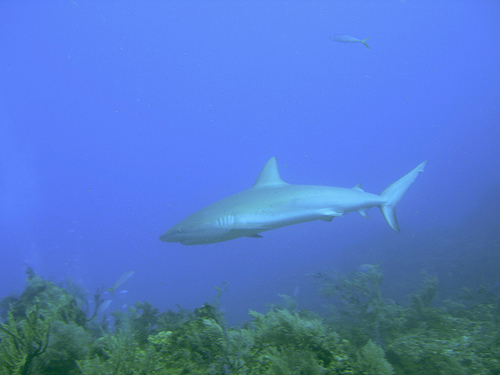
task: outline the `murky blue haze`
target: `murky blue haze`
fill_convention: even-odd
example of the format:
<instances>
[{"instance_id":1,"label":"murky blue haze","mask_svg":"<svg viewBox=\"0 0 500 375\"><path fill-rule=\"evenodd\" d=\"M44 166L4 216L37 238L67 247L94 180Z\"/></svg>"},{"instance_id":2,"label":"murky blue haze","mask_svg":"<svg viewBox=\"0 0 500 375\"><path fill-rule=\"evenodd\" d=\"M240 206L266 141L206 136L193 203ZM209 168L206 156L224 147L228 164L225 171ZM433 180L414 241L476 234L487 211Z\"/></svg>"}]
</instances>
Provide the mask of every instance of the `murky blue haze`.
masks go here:
<instances>
[{"instance_id":1,"label":"murky blue haze","mask_svg":"<svg viewBox=\"0 0 500 375\"><path fill-rule=\"evenodd\" d=\"M225 1L2 1L0 9L0 296L22 292L27 265L43 276L59 282L70 276L93 293L98 287L111 287L122 274L132 270L136 273L114 298L110 310L145 300L162 309L195 308L211 300L224 281L231 285L220 301L230 323L246 319L248 309L265 310L266 304L279 301L279 294L295 295L301 307L321 312L324 304L309 273L334 269L348 273L362 264L379 264L384 276L384 295L404 303L404 296L416 288L425 273L439 276L441 297L452 295L463 286L500 283L499 209L500 165L500 4L496 1ZM350 187L361 182L366 191L378 193L422 161L429 160L426 168L407 192L397 209L402 234L391 231L378 209L372 209L368 220L355 213L327 222L311 222L264 233L262 239L248 238L204 246L186 246L158 241L159 235L182 218L214 201L250 187L267 159L277 156L282 177L286 182ZM369 36L368 46L331 41L334 34L347 34L363 39Z\"/></svg>"}]
</instances>

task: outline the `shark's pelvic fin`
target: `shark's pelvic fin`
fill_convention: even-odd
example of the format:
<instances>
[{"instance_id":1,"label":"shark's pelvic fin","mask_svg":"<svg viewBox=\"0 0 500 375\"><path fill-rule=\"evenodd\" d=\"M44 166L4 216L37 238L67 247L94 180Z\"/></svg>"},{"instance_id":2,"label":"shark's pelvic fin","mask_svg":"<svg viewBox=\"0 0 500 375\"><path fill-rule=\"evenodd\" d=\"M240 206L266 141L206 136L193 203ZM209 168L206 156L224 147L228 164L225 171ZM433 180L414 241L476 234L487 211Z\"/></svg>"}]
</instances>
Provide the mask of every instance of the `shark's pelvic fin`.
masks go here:
<instances>
[{"instance_id":1,"label":"shark's pelvic fin","mask_svg":"<svg viewBox=\"0 0 500 375\"><path fill-rule=\"evenodd\" d=\"M323 216L320 217L321 220L330 222L331 221L332 221L334 217L338 217L343 216L343 212L336 211L329 209L325 210L322 213Z\"/></svg>"},{"instance_id":2,"label":"shark's pelvic fin","mask_svg":"<svg viewBox=\"0 0 500 375\"><path fill-rule=\"evenodd\" d=\"M424 161L414 169L384 190L381 194L385 201L380 207L385 219L392 229L399 233L400 229L396 215L395 208L409 187L415 180L419 173L423 172L427 161Z\"/></svg>"},{"instance_id":3,"label":"shark's pelvic fin","mask_svg":"<svg viewBox=\"0 0 500 375\"><path fill-rule=\"evenodd\" d=\"M278 168L277 163L276 157L271 157L273 158L269 159L261 171L253 187L256 188L272 186L275 187L282 185L288 185L280 177Z\"/></svg>"}]
</instances>

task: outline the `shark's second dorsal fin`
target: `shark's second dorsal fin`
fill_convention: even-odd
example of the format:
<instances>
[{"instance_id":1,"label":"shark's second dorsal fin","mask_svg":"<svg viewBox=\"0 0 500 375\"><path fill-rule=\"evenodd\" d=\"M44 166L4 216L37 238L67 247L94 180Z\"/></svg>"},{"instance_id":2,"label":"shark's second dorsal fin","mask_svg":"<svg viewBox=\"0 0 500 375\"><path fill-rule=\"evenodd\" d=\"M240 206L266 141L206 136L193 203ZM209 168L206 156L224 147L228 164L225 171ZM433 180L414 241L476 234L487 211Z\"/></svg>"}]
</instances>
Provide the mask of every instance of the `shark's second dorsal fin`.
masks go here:
<instances>
[{"instance_id":1,"label":"shark's second dorsal fin","mask_svg":"<svg viewBox=\"0 0 500 375\"><path fill-rule=\"evenodd\" d=\"M271 157L273 158L269 159L261 171L253 187L256 188L272 186L287 185L280 177L276 157Z\"/></svg>"},{"instance_id":2,"label":"shark's second dorsal fin","mask_svg":"<svg viewBox=\"0 0 500 375\"><path fill-rule=\"evenodd\" d=\"M359 183L357 184L352 188L355 190L357 190L363 192L365 191L362 189L362 185Z\"/></svg>"}]
</instances>

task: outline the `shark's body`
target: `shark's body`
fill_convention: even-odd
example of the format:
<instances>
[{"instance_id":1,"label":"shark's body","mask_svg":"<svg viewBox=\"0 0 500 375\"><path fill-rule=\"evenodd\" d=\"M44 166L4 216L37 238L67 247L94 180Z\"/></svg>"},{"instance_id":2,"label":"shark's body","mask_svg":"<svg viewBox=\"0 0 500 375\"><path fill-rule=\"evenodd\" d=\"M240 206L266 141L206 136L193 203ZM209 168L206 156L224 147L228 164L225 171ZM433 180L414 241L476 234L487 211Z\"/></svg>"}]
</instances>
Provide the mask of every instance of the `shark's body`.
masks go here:
<instances>
[{"instance_id":1,"label":"shark's body","mask_svg":"<svg viewBox=\"0 0 500 375\"><path fill-rule=\"evenodd\" d=\"M276 158L273 157L266 163L253 187L218 201L189 216L172 227L160 236L160 240L167 242L179 242L185 245L207 244L221 242L242 237L261 237L259 233L289 225L318 220L329 221L348 212L355 211L366 217L366 211L373 207L379 207L391 228L398 232L400 231L395 212L395 207L419 173L423 171L426 163L424 162L390 186L379 195L364 192L359 185L352 188L306 185L293 185L283 182L279 175Z\"/></svg>"},{"instance_id":2,"label":"shark's body","mask_svg":"<svg viewBox=\"0 0 500 375\"><path fill-rule=\"evenodd\" d=\"M331 40L343 43L361 43L367 47L369 50L370 48L367 43L368 39L370 39L370 37L363 39L359 39L349 35L335 35L330 37Z\"/></svg>"}]
</instances>

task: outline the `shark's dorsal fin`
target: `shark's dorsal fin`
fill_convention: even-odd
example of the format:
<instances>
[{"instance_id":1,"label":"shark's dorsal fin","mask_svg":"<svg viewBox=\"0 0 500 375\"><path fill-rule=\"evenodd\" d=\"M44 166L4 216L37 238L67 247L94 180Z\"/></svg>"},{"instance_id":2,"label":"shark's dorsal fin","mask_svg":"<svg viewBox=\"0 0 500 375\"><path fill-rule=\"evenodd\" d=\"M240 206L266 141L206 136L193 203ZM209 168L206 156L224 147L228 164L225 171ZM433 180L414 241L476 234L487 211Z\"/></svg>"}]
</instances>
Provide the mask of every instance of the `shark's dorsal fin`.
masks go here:
<instances>
[{"instance_id":1,"label":"shark's dorsal fin","mask_svg":"<svg viewBox=\"0 0 500 375\"><path fill-rule=\"evenodd\" d=\"M280 177L276 157L271 157L273 158L269 159L261 171L253 187L256 188L274 186L287 185Z\"/></svg>"}]
</instances>

